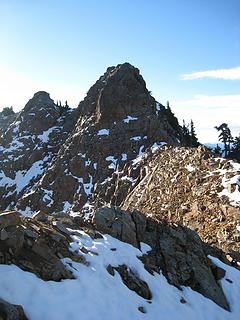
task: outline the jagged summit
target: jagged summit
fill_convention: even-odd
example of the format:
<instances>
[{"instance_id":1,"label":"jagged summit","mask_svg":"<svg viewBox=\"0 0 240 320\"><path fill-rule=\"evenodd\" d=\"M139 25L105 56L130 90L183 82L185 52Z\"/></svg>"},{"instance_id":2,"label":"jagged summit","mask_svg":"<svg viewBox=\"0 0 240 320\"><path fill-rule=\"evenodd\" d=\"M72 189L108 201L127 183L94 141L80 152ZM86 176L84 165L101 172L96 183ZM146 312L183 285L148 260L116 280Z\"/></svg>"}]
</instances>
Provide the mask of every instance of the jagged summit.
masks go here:
<instances>
[{"instance_id":1,"label":"jagged summit","mask_svg":"<svg viewBox=\"0 0 240 320\"><path fill-rule=\"evenodd\" d=\"M168 142L172 145L179 145L176 133L161 110L161 106L150 94L138 69L126 63L115 67L109 67L105 73L90 89L85 99L80 104L74 115L79 117L74 129L70 134L65 144L60 149L58 155L53 162L51 172L46 172L35 190L21 199L19 208L24 211L26 207L34 211L41 210L49 212L65 210L74 207L75 211L79 211L91 201L95 189L98 183L103 184L110 178L115 169L120 170L130 161L135 159L153 146ZM59 185L59 180L69 187L62 189Z\"/></svg>"},{"instance_id":2,"label":"jagged summit","mask_svg":"<svg viewBox=\"0 0 240 320\"><path fill-rule=\"evenodd\" d=\"M138 116L143 114L146 112L145 108L153 109L155 101L151 96L146 88L146 84L142 76L140 75L139 70L128 63L120 64L115 67L110 67L89 90L86 98L79 105L81 115L86 115L95 114L97 121L108 122L125 118L128 115Z\"/></svg>"},{"instance_id":3,"label":"jagged summit","mask_svg":"<svg viewBox=\"0 0 240 320\"><path fill-rule=\"evenodd\" d=\"M48 93L44 91L38 91L32 96L34 97L30 99L22 111L23 112L27 112L33 109L36 110L39 108L40 109L41 107L48 108L55 108L55 104L53 100L50 97L49 93Z\"/></svg>"}]
</instances>

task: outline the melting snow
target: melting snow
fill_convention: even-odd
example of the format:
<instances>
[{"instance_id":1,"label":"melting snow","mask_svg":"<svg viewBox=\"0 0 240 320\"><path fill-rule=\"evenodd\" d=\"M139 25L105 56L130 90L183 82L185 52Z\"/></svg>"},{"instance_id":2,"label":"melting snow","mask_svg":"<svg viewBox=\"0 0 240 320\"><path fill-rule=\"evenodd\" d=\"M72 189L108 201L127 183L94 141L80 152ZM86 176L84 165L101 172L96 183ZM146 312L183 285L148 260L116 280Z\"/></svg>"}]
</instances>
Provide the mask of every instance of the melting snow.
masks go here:
<instances>
[{"instance_id":1,"label":"melting snow","mask_svg":"<svg viewBox=\"0 0 240 320\"><path fill-rule=\"evenodd\" d=\"M112 163L109 165L108 166L109 170L110 169L116 170L116 167L117 159L114 158L114 156L110 156L106 157L106 160Z\"/></svg>"},{"instance_id":2,"label":"melting snow","mask_svg":"<svg viewBox=\"0 0 240 320\"><path fill-rule=\"evenodd\" d=\"M31 180L44 172L44 162L48 160L48 159L47 155L43 160L36 161L29 170L25 171L26 170L21 171L17 171L15 174L15 179L10 179L12 178L6 176L3 171L0 171L0 186L2 186L6 187L6 186L10 187L15 185L16 187L16 192L19 193L28 185Z\"/></svg>"},{"instance_id":3,"label":"melting snow","mask_svg":"<svg viewBox=\"0 0 240 320\"><path fill-rule=\"evenodd\" d=\"M63 211L67 211L71 206L71 205L68 201L64 201L63 204Z\"/></svg>"},{"instance_id":4,"label":"melting snow","mask_svg":"<svg viewBox=\"0 0 240 320\"><path fill-rule=\"evenodd\" d=\"M121 160L123 161L127 161L127 154L122 154L122 156Z\"/></svg>"},{"instance_id":5,"label":"melting snow","mask_svg":"<svg viewBox=\"0 0 240 320\"><path fill-rule=\"evenodd\" d=\"M137 141L141 140L142 139L141 136L134 136L136 137L131 137L130 140Z\"/></svg>"},{"instance_id":6,"label":"melting snow","mask_svg":"<svg viewBox=\"0 0 240 320\"><path fill-rule=\"evenodd\" d=\"M55 126L53 127L52 127L45 131L40 135L36 136L44 143L47 143L49 140L49 136L53 131L58 130L59 130L59 126Z\"/></svg>"},{"instance_id":7,"label":"melting snow","mask_svg":"<svg viewBox=\"0 0 240 320\"><path fill-rule=\"evenodd\" d=\"M223 177L222 178L222 184L224 188L218 195L219 197L223 196L227 196L229 199L230 203L234 206L238 206L240 203L240 193L238 190L238 180L240 176L239 175L236 171L240 171L240 164L235 162L231 161L231 166L232 164L233 168L232 172L236 172L236 175L229 179L227 179L225 175L227 172L231 172L232 171L225 169L217 170L214 172L220 171L220 173ZM233 192L229 192L228 188L228 184L232 184L235 185L235 189Z\"/></svg>"},{"instance_id":8,"label":"melting snow","mask_svg":"<svg viewBox=\"0 0 240 320\"><path fill-rule=\"evenodd\" d=\"M51 206L53 203L54 202L52 198L53 194L53 191L51 190L43 189L44 192L43 201L48 204L47 205L48 207L52 207Z\"/></svg>"},{"instance_id":9,"label":"melting snow","mask_svg":"<svg viewBox=\"0 0 240 320\"><path fill-rule=\"evenodd\" d=\"M151 147L151 151L154 153L155 152L163 146L167 144L166 142L157 142L159 143L154 143Z\"/></svg>"},{"instance_id":10,"label":"melting snow","mask_svg":"<svg viewBox=\"0 0 240 320\"><path fill-rule=\"evenodd\" d=\"M160 110L160 105L157 101L156 104L156 112L157 116Z\"/></svg>"}]
</instances>

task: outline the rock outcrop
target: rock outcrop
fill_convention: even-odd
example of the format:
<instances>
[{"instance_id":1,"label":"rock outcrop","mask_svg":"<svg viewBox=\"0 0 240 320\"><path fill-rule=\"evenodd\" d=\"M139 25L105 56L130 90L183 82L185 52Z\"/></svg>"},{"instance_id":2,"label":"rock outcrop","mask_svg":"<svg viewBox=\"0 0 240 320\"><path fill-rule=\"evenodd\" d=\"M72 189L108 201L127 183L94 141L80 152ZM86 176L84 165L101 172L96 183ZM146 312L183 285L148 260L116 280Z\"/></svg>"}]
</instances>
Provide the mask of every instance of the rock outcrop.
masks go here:
<instances>
[{"instance_id":1,"label":"rock outcrop","mask_svg":"<svg viewBox=\"0 0 240 320\"><path fill-rule=\"evenodd\" d=\"M11 304L0 298L0 319L5 320L27 320L27 318L22 307L19 305L17 305Z\"/></svg>"},{"instance_id":2,"label":"rock outcrop","mask_svg":"<svg viewBox=\"0 0 240 320\"><path fill-rule=\"evenodd\" d=\"M203 147L191 148L164 146L146 153L139 161L128 162L122 171L114 173L111 178L103 184L97 184L95 188L94 200L95 208L107 203L128 210L139 210L145 214L157 220L164 220L184 225L198 232L202 240L223 250L230 255L230 260L235 261L240 268L239 243L239 232L237 228L240 223L240 195L237 190L236 179L240 174L240 165L232 161L216 157Z\"/></svg>"},{"instance_id":3,"label":"rock outcrop","mask_svg":"<svg viewBox=\"0 0 240 320\"><path fill-rule=\"evenodd\" d=\"M164 221L159 222L136 211L132 212L122 211L111 208L101 208L94 213L93 222L98 231L109 234L122 241L140 247L141 241L147 244L153 249L141 258L149 272L163 272L170 283L180 288L181 285L189 286L196 291L211 299L225 309L229 309L228 303L221 288L216 281L220 279L215 278L213 271L214 267L207 257L208 253L213 253L213 250L204 244L200 239L196 232L185 227L174 224L170 224ZM224 255L219 251L215 250L214 254L224 259Z\"/></svg>"},{"instance_id":4,"label":"rock outcrop","mask_svg":"<svg viewBox=\"0 0 240 320\"><path fill-rule=\"evenodd\" d=\"M43 176L35 190L22 198L18 205L21 210L28 207L33 211L42 210L50 213L70 209L79 212L87 203L91 201L96 183L102 184L109 179L114 171L121 171L125 164L139 156L148 148L154 145L168 142L173 145L179 145L177 134L168 122L166 116L161 111L162 106L154 100L147 89L145 82L137 69L127 63L116 67L108 68L107 72L101 77L89 91L85 99L79 105L75 113L79 117L75 127L53 161L51 167Z\"/></svg>"},{"instance_id":5,"label":"rock outcrop","mask_svg":"<svg viewBox=\"0 0 240 320\"><path fill-rule=\"evenodd\" d=\"M69 219L57 218L52 217L39 213L35 218L25 218L16 212L7 212L0 214L0 264L14 264L22 269L33 273L44 280L60 281L62 279L69 279L73 278L72 273L66 269L61 259L68 257L75 261L85 263L85 258L68 251L71 240L70 233L67 229L69 224L74 225L74 222ZM65 226L63 225L63 221L65 222Z\"/></svg>"},{"instance_id":6,"label":"rock outcrop","mask_svg":"<svg viewBox=\"0 0 240 320\"><path fill-rule=\"evenodd\" d=\"M217 282L224 275L224 271L213 264L206 256L211 253L223 260L224 256L222 252L213 249L203 243L195 232L185 227L165 222L158 222L138 212L131 212L116 210L112 208L105 207L96 211L91 222L87 223L79 217L74 218L57 216L51 216L41 213L32 218L24 218L16 212L8 212L0 214L0 264L14 264L26 271L32 272L44 280L59 281L63 279L73 279L75 275L71 273L72 261L83 263L87 268L89 264L84 255L89 251L83 247L79 250L82 254L71 249L71 244L75 235L81 235L82 230L94 238L102 238L101 233L107 233L120 240L139 248L143 242L149 245L151 249L139 259L144 263L146 270L153 274L162 272L169 282L181 290L181 286L188 286L212 300L225 309L229 310L228 303L221 288ZM147 283L141 279L126 265L121 265L112 267L106 263L106 268L110 274L119 273L123 282L129 289L134 291L145 299L151 300L152 294ZM70 258L67 262L63 262L65 258Z\"/></svg>"}]
</instances>

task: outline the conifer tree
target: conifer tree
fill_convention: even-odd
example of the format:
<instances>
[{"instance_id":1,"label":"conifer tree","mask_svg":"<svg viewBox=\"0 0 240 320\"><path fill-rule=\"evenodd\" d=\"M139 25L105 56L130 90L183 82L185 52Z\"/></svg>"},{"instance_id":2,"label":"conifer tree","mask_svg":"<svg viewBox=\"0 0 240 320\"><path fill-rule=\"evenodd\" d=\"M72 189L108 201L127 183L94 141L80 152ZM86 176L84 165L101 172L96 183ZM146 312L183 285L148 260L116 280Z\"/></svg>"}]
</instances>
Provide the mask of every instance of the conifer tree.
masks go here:
<instances>
[{"instance_id":1,"label":"conifer tree","mask_svg":"<svg viewBox=\"0 0 240 320\"><path fill-rule=\"evenodd\" d=\"M194 124L192 119L191 118L190 127L190 135L191 143L191 147L198 147L199 145L199 143L196 135L195 128Z\"/></svg>"},{"instance_id":2,"label":"conifer tree","mask_svg":"<svg viewBox=\"0 0 240 320\"><path fill-rule=\"evenodd\" d=\"M219 141L223 142L224 146L224 153L225 157L229 157L228 156L230 152L231 143L233 142L233 138L230 130L227 124L225 123L223 123L219 126L215 126L215 129L219 131L220 131L218 138L219 138Z\"/></svg>"}]
</instances>

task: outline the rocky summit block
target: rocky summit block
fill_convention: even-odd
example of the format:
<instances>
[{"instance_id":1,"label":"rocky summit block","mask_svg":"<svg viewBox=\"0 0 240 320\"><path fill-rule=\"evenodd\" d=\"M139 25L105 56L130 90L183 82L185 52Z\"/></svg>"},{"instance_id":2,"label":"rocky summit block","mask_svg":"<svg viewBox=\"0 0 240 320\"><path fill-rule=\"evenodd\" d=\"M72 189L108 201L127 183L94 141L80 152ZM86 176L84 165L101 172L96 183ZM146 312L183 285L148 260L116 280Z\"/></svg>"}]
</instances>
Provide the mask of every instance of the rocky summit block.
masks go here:
<instances>
[{"instance_id":1,"label":"rocky summit block","mask_svg":"<svg viewBox=\"0 0 240 320\"><path fill-rule=\"evenodd\" d=\"M132 212L123 211L112 208L105 207L96 211L93 217L93 223L97 230L101 232L107 233L120 240L131 244L140 248L140 241L147 244L153 249L140 258L149 272L158 272L162 271L170 283L180 288L180 286L190 286L193 290L197 291L212 300L225 309L229 311L229 306L222 289L217 282L220 271L216 272L216 266L213 266L207 256L212 249L207 248L205 244L200 239L196 232L185 227L174 224L170 224L164 221L158 222L136 211ZM223 258L219 251L215 251L218 257Z\"/></svg>"}]
</instances>

